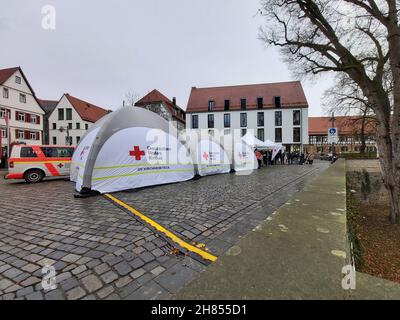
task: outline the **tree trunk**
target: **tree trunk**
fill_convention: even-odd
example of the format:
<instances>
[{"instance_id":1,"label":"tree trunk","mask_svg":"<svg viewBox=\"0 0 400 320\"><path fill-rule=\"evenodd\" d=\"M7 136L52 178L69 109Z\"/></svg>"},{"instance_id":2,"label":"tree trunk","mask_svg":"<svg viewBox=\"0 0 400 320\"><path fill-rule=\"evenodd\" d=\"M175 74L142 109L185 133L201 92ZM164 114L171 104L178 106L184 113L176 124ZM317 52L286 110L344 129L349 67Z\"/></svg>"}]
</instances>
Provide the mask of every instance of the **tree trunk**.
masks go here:
<instances>
[{"instance_id":1,"label":"tree trunk","mask_svg":"<svg viewBox=\"0 0 400 320\"><path fill-rule=\"evenodd\" d=\"M384 184L388 192L389 196L389 203L391 207L390 220L393 224L400 223L400 171L398 168L400 161L400 154L391 153L392 145L385 137L385 135L382 135L382 131L386 131L381 123L378 127L378 135L377 142L380 153L380 160Z\"/></svg>"}]
</instances>

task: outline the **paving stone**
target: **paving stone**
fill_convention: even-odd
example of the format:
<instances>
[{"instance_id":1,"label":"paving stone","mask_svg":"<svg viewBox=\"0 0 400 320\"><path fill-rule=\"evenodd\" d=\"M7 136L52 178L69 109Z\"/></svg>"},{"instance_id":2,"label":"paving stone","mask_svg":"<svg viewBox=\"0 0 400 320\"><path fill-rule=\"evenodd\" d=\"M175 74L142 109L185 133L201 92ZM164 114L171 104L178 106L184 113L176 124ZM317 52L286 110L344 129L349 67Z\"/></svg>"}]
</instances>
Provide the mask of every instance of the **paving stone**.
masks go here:
<instances>
[{"instance_id":1,"label":"paving stone","mask_svg":"<svg viewBox=\"0 0 400 320\"><path fill-rule=\"evenodd\" d=\"M127 262L123 261L114 266L114 268L118 273L119 275L123 276L127 275L132 271L132 267Z\"/></svg>"},{"instance_id":2,"label":"paving stone","mask_svg":"<svg viewBox=\"0 0 400 320\"><path fill-rule=\"evenodd\" d=\"M112 271L110 271L106 273L102 275L101 274L101 279L107 284L108 284L118 279L118 275L114 272Z\"/></svg>"},{"instance_id":3,"label":"paving stone","mask_svg":"<svg viewBox=\"0 0 400 320\"><path fill-rule=\"evenodd\" d=\"M61 259L64 261L69 263L73 263L77 261L81 258L81 256L74 254L69 254L65 256Z\"/></svg>"},{"instance_id":4,"label":"paving stone","mask_svg":"<svg viewBox=\"0 0 400 320\"><path fill-rule=\"evenodd\" d=\"M156 258L149 252L145 252L139 255L140 259L141 259L146 263L147 263L154 260Z\"/></svg>"},{"instance_id":5,"label":"paving stone","mask_svg":"<svg viewBox=\"0 0 400 320\"><path fill-rule=\"evenodd\" d=\"M44 298L42 293L40 292L34 292L34 293L27 295L26 298L28 300L43 300Z\"/></svg>"},{"instance_id":6,"label":"paving stone","mask_svg":"<svg viewBox=\"0 0 400 320\"><path fill-rule=\"evenodd\" d=\"M21 281L21 285L25 287L25 286L29 286L34 285L42 281L41 280L41 279L35 277L31 277L27 279L22 282Z\"/></svg>"},{"instance_id":7,"label":"paving stone","mask_svg":"<svg viewBox=\"0 0 400 320\"><path fill-rule=\"evenodd\" d=\"M100 275L110 270L110 267L105 263L103 263L99 265L94 268L94 270L96 273Z\"/></svg>"},{"instance_id":8,"label":"paving stone","mask_svg":"<svg viewBox=\"0 0 400 320\"><path fill-rule=\"evenodd\" d=\"M100 299L104 299L105 298L114 292L114 288L111 286L107 286L109 287L106 287L98 291L97 294Z\"/></svg>"},{"instance_id":9,"label":"paving stone","mask_svg":"<svg viewBox=\"0 0 400 320\"><path fill-rule=\"evenodd\" d=\"M141 269L138 269L132 272L130 275L132 278L136 279L140 277L144 274L146 273L146 269L145 271L143 268L139 268Z\"/></svg>"},{"instance_id":10,"label":"paving stone","mask_svg":"<svg viewBox=\"0 0 400 320\"><path fill-rule=\"evenodd\" d=\"M121 288L127 285L133 281L129 276L127 276L125 277L119 278L115 283L115 284L117 288Z\"/></svg>"},{"instance_id":11,"label":"paving stone","mask_svg":"<svg viewBox=\"0 0 400 320\"><path fill-rule=\"evenodd\" d=\"M84 288L90 293L92 293L101 288L102 286L102 284L99 278L94 275L89 275L81 280L82 283Z\"/></svg>"},{"instance_id":12,"label":"paving stone","mask_svg":"<svg viewBox=\"0 0 400 320\"><path fill-rule=\"evenodd\" d=\"M29 294L33 293L34 289L33 286L29 286L31 287L26 287L21 289L16 292L16 296L19 297L23 297Z\"/></svg>"},{"instance_id":13,"label":"paving stone","mask_svg":"<svg viewBox=\"0 0 400 320\"><path fill-rule=\"evenodd\" d=\"M45 293L45 300L65 300L64 296L62 291L58 289L57 289Z\"/></svg>"},{"instance_id":14,"label":"paving stone","mask_svg":"<svg viewBox=\"0 0 400 320\"><path fill-rule=\"evenodd\" d=\"M86 294L86 293L81 287L77 287L67 292L67 299L70 300L77 300L83 298Z\"/></svg>"},{"instance_id":15,"label":"paving stone","mask_svg":"<svg viewBox=\"0 0 400 320\"><path fill-rule=\"evenodd\" d=\"M1 280L0 281L0 291L3 291L8 288L14 284L15 283L7 279L3 279Z\"/></svg>"},{"instance_id":16,"label":"paving stone","mask_svg":"<svg viewBox=\"0 0 400 320\"><path fill-rule=\"evenodd\" d=\"M134 269L138 269L144 265L145 264L144 261L139 258L138 258L134 259L134 260L130 262L131 267Z\"/></svg>"},{"instance_id":17,"label":"paving stone","mask_svg":"<svg viewBox=\"0 0 400 320\"><path fill-rule=\"evenodd\" d=\"M25 266L21 268L21 270L31 273L32 273L39 269L40 267L36 265L32 264L29 264L25 265Z\"/></svg>"},{"instance_id":18,"label":"paving stone","mask_svg":"<svg viewBox=\"0 0 400 320\"><path fill-rule=\"evenodd\" d=\"M87 270L87 267L84 265L82 265L72 270L72 274L75 275L77 275Z\"/></svg>"},{"instance_id":19,"label":"paving stone","mask_svg":"<svg viewBox=\"0 0 400 320\"><path fill-rule=\"evenodd\" d=\"M61 286L64 291L67 291L73 288L75 288L79 286L79 281L74 277L72 277L65 280L60 283Z\"/></svg>"},{"instance_id":20,"label":"paving stone","mask_svg":"<svg viewBox=\"0 0 400 320\"><path fill-rule=\"evenodd\" d=\"M160 275L161 273L165 271L165 268L164 268L160 266L157 267L151 271L152 274L156 276Z\"/></svg>"}]
</instances>

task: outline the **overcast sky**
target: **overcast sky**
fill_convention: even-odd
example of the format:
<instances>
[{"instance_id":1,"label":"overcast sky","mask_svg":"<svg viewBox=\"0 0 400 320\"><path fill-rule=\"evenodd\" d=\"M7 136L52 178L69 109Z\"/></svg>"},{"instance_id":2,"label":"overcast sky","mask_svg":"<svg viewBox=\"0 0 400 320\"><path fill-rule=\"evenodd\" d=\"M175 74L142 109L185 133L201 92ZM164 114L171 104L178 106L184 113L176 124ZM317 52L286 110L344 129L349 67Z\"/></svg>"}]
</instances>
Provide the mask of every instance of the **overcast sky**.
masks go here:
<instances>
[{"instance_id":1,"label":"overcast sky","mask_svg":"<svg viewBox=\"0 0 400 320\"><path fill-rule=\"evenodd\" d=\"M0 38L3 44L0 50L0 68L21 66L39 98L57 100L66 92L101 106L115 109L121 105L128 90L143 95L155 88L171 98L176 95L179 105L185 109L192 85L200 87L260 83L295 80L281 59L276 49L266 48L258 38L258 29L263 23L263 18L255 16L259 7L259 0L231 0L227 1L205 0L68 0L1 0L2 6L0 13ZM321 101L322 93L332 83L325 77L311 83L303 83L310 106L310 115L322 115ZM53 5L56 10L56 29L51 31L42 29L42 8L46 5Z\"/></svg>"}]
</instances>

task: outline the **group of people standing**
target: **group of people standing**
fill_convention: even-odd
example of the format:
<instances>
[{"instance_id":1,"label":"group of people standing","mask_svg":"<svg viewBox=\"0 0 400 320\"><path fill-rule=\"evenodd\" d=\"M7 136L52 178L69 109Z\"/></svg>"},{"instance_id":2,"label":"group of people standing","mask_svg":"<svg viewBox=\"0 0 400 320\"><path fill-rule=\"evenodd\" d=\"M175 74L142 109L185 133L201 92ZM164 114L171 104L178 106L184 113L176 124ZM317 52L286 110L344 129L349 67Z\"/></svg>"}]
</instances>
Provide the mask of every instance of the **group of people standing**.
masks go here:
<instances>
[{"instance_id":1,"label":"group of people standing","mask_svg":"<svg viewBox=\"0 0 400 320\"><path fill-rule=\"evenodd\" d=\"M279 151L277 155L272 160L273 152L268 150L261 150L255 149L255 153L258 163L259 170L262 166L277 165L292 165L296 164L301 165L308 164L312 165L316 156L312 153L308 153L304 154L304 153L295 152Z\"/></svg>"}]
</instances>

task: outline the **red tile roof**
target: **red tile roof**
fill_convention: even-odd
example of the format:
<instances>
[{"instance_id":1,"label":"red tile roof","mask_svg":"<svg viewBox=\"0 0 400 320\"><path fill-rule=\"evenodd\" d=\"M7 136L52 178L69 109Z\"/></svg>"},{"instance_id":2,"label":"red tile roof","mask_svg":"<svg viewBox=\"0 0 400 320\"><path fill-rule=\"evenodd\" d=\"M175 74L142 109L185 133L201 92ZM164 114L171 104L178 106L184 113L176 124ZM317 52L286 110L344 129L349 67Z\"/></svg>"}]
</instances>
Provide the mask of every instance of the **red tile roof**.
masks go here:
<instances>
[{"instance_id":1,"label":"red tile roof","mask_svg":"<svg viewBox=\"0 0 400 320\"><path fill-rule=\"evenodd\" d=\"M362 117L358 116L338 116L336 118L335 125L338 129L340 135L349 135L356 134L360 133L361 129L362 121L361 123ZM332 127L331 117L309 117L309 135L328 135L328 129ZM376 132L376 122L373 120L368 120L366 126L366 133L375 134Z\"/></svg>"},{"instance_id":2,"label":"red tile roof","mask_svg":"<svg viewBox=\"0 0 400 320\"><path fill-rule=\"evenodd\" d=\"M257 109L257 98L263 98L264 108L274 108L274 97L281 97L281 104L282 108L289 107L308 107L308 103L301 84L298 80L293 82L272 83L221 87L199 88L193 87L190 96L186 112L208 112L208 101L215 101L214 111L224 111L225 100L230 100L230 110L240 110L241 104L241 99L247 99L247 109Z\"/></svg>"},{"instance_id":3,"label":"red tile roof","mask_svg":"<svg viewBox=\"0 0 400 320\"><path fill-rule=\"evenodd\" d=\"M20 68L19 67L16 67L12 68L4 69L0 70L0 84L2 84L10 78L16 71L20 70Z\"/></svg>"},{"instance_id":4,"label":"red tile roof","mask_svg":"<svg viewBox=\"0 0 400 320\"><path fill-rule=\"evenodd\" d=\"M174 103L168 98L160 92L158 90L154 89L149 93L141 99L135 103L135 106L145 106L150 104L159 103L164 103L169 109L173 117L176 118L182 122L185 123L186 119L185 118L185 111L178 106L179 105L174 105Z\"/></svg>"},{"instance_id":5,"label":"red tile roof","mask_svg":"<svg viewBox=\"0 0 400 320\"><path fill-rule=\"evenodd\" d=\"M72 96L68 94L64 94L68 100L78 113L82 119L82 120L94 123L107 114L111 112L111 111L94 105L82 100Z\"/></svg>"}]
</instances>

